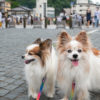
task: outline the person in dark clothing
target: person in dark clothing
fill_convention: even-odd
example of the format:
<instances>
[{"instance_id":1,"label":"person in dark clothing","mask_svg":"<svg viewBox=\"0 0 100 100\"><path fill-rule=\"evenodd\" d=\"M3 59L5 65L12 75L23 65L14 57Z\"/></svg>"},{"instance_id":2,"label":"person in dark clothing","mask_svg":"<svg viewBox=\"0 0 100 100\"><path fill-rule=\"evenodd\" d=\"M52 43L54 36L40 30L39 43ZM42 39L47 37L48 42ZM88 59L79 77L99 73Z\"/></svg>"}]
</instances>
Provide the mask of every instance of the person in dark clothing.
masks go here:
<instances>
[{"instance_id":1,"label":"person in dark clothing","mask_svg":"<svg viewBox=\"0 0 100 100\"><path fill-rule=\"evenodd\" d=\"M23 27L26 28L26 16L24 16L23 21Z\"/></svg>"},{"instance_id":2,"label":"person in dark clothing","mask_svg":"<svg viewBox=\"0 0 100 100\"><path fill-rule=\"evenodd\" d=\"M88 8L86 15L87 21L87 26L89 27L90 26L91 18L91 12Z\"/></svg>"}]
</instances>

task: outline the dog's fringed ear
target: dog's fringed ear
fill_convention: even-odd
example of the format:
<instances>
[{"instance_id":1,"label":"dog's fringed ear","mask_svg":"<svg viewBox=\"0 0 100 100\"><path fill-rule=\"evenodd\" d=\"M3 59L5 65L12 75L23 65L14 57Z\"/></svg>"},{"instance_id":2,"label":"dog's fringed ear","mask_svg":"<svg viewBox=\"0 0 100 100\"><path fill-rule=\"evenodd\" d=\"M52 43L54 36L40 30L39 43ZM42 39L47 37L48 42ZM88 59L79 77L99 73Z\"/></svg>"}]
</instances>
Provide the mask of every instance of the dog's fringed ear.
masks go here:
<instances>
[{"instance_id":1,"label":"dog's fringed ear","mask_svg":"<svg viewBox=\"0 0 100 100\"><path fill-rule=\"evenodd\" d=\"M40 44L41 43L41 39L39 38L37 39L32 43Z\"/></svg>"},{"instance_id":2,"label":"dog's fringed ear","mask_svg":"<svg viewBox=\"0 0 100 100\"><path fill-rule=\"evenodd\" d=\"M66 32L65 31L61 33L58 38L58 45L60 45L64 46L64 45L72 40L71 36Z\"/></svg>"},{"instance_id":3,"label":"dog's fringed ear","mask_svg":"<svg viewBox=\"0 0 100 100\"><path fill-rule=\"evenodd\" d=\"M76 36L76 40L82 43L83 46L89 46L89 39L87 33L84 31L81 32Z\"/></svg>"},{"instance_id":4,"label":"dog's fringed ear","mask_svg":"<svg viewBox=\"0 0 100 100\"><path fill-rule=\"evenodd\" d=\"M47 49L52 47L52 40L51 39L47 39L41 43L40 44L40 48L43 50Z\"/></svg>"}]
</instances>

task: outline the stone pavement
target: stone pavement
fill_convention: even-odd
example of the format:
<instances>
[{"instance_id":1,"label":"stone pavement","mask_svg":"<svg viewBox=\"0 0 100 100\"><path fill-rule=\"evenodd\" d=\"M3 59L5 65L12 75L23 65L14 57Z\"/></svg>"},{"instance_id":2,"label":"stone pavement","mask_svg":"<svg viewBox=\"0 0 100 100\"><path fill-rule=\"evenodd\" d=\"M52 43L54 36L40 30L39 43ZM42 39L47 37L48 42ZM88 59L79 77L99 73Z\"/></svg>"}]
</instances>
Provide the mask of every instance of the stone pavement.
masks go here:
<instances>
[{"instance_id":1,"label":"stone pavement","mask_svg":"<svg viewBox=\"0 0 100 100\"><path fill-rule=\"evenodd\" d=\"M57 37L61 30L61 29L56 30L52 30L36 29L7 29L3 30L0 30L0 100L28 100L27 91L27 87L26 82L24 76L24 63L22 59L21 60L21 56L25 53L25 49L27 45L31 44L36 38L40 37L44 39L49 38L50 38L54 41L56 41L56 37ZM100 49L100 43L99 45L100 35L100 28L98 31L90 35L91 38L94 45L99 49ZM74 35L80 32L80 29L76 29L72 30L66 30L72 35ZM43 96L42 100L45 100ZM95 97L94 94L93 97ZM100 98L97 99L100 100Z\"/></svg>"}]
</instances>

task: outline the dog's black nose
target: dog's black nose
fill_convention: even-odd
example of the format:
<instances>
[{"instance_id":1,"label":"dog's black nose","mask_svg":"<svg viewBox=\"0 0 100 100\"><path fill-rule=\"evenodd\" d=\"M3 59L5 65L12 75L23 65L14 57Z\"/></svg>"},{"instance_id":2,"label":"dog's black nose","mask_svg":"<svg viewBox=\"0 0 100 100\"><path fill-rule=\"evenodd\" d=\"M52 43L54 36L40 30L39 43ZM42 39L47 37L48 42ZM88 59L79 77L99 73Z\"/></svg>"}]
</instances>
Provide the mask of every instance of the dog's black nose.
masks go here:
<instances>
[{"instance_id":1,"label":"dog's black nose","mask_svg":"<svg viewBox=\"0 0 100 100\"><path fill-rule=\"evenodd\" d=\"M74 58L76 59L77 57L78 59L78 55L76 54L74 54L73 57Z\"/></svg>"},{"instance_id":2,"label":"dog's black nose","mask_svg":"<svg viewBox=\"0 0 100 100\"><path fill-rule=\"evenodd\" d=\"M20 57L23 59L26 57L24 56Z\"/></svg>"}]
</instances>

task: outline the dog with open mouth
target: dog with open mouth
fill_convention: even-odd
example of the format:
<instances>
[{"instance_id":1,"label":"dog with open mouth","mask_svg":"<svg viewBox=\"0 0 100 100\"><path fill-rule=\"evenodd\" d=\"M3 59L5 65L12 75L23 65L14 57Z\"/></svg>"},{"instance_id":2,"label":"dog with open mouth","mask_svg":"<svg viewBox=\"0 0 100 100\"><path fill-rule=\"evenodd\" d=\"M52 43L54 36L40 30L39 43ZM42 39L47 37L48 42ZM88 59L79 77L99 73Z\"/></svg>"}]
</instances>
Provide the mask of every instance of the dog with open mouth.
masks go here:
<instances>
[{"instance_id":1,"label":"dog with open mouth","mask_svg":"<svg viewBox=\"0 0 100 100\"><path fill-rule=\"evenodd\" d=\"M48 98L52 98L54 96L55 90L56 72L57 74L57 57L54 47L52 45L52 40L48 39L44 40L46 41L41 41L41 39L37 39L34 43L30 45L26 48L26 52L25 56L21 57L25 59L25 72L26 80L28 84L28 91L29 97L31 97L35 99L37 98L38 93L40 89L40 84L41 86L42 80L45 76L46 78L46 80L44 85L43 92Z\"/></svg>"},{"instance_id":2,"label":"dog with open mouth","mask_svg":"<svg viewBox=\"0 0 100 100\"><path fill-rule=\"evenodd\" d=\"M68 33L64 31L59 35L57 48L58 52L58 68L57 79L58 85L63 92L65 96L64 100L68 100L70 97L71 92L72 88L72 84L75 83L75 87L73 100L90 100L90 98L88 90L88 86L91 70L90 72L91 67L89 59L90 51L94 54L99 51L95 50L97 49L93 50L95 49L92 50L91 42L89 40L87 34L86 36L86 32L81 32L75 37L71 37Z\"/></svg>"}]
</instances>

